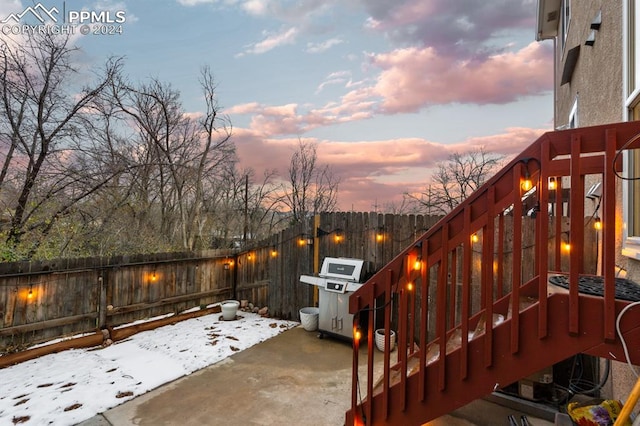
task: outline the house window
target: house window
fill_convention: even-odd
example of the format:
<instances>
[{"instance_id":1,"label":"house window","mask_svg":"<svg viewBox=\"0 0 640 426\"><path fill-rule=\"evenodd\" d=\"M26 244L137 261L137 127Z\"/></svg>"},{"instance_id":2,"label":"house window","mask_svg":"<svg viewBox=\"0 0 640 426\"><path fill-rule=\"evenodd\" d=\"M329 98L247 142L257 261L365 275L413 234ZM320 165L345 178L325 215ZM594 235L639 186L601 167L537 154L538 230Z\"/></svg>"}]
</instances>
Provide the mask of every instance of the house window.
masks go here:
<instances>
[{"instance_id":1,"label":"house window","mask_svg":"<svg viewBox=\"0 0 640 426\"><path fill-rule=\"evenodd\" d=\"M640 0L626 0L624 4L624 51L625 95L626 93L625 107L628 112L628 120L640 120L640 88L638 84L640 80L640 31L638 27L640 23ZM623 254L640 260L640 179L640 149L624 151L624 172L627 179L623 185L623 215L624 219Z\"/></svg>"},{"instance_id":2,"label":"house window","mask_svg":"<svg viewBox=\"0 0 640 426\"><path fill-rule=\"evenodd\" d=\"M562 3L562 9L561 32L561 45L563 51L566 43L569 26L571 17L571 0L564 0Z\"/></svg>"},{"instance_id":3,"label":"house window","mask_svg":"<svg viewBox=\"0 0 640 426\"><path fill-rule=\"evenodd\" d=\"M627 106L631 103L635 103L635 99L638 95L638 89L637 84L640 80L640 67L638 63L640 56L640 31L636 28L639 21L640 23L640 2L636 0L627 0L625 3L625 12L626 18L624 21L626 33L625 42L626 47L625 52L626 72L627 76L626 81L627 88L626 92L627 98Z\"/></svg>"}]
</instances>

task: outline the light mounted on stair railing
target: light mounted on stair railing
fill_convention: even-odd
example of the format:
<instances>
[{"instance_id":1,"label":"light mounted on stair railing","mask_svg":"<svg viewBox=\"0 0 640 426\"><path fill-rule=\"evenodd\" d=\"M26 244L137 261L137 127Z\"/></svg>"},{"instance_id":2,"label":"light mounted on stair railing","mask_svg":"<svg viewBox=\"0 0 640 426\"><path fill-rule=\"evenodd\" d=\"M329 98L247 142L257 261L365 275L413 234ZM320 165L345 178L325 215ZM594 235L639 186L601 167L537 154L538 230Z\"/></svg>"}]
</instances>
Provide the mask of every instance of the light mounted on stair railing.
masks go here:
<instances>
[{"instance_id":1,"label":"light mounted on stair railing","mask_svg":"<svg viewBox=\"0 0 640 426\"><path fill-rule=\"evenodd\" d=\"M594 225L593 225L595 230L602 230L602 222L599 216L595 216L594 219Z\"/></svg>"},{"instance_id":2,"label":"light mounted on stair railing","mask_svg":"<svg viewBox=\"0 0 640 426\"><path fill-rule=\"evenodd\" d=\"M561 234L562 236L566 235L566 240L563 239L565 238L562 238L562 245L563 249L567 252L570 252L571 250L570 237L569 231L566 231Z\"/></svg>"},{"instance_id":3,"label":"light mounted on stair railing","mask_svg":"<svg viewBox=\"0 0 640 426\"><path fill-rule=\"evenodd\" d=\"M535 162L538 167L538 178L535 202L535 204L529 215L535 218L540 209L539 189L541 185L541 161L534 157L527 157L519 160L519 162L524 164L524 173L521 178L520 185L521 188L524 193L528 193L534 188L534 183L531 178L531 173L529 169L529 162Z\"/></svg>"},{"instance_id":4,"label":"light mounted on stair railing","mask_svg":"<svg viewBox=\"0 0 640 426\"><path fill-rule=\"evenodd\" d=\"M362 333L359 325L358 325L354 327L353 336L354 341L358 344L362 337Z\"/></svg>"},{"instance_id":5,"label":"light mounted on stair railing","mask_svg":"<svg viewBox=\"0 0 640 426\"><path fill-rule=\"evenodd\" d=\"M470 239L472 243L476 243L479 242L479 236L475 233L473 233L470 238Z\"/></svg>"},{"instance_id":6,"label":"light mounted on stair railing","mask_svg":"<svg viewBox=\"0 0 640 426\"><path fill-rule=\"evenodd\" d=\"M557 189L557 182L556 177L550 177L549 180L548 184L548 188L551 192L552 191Z\"/></svg>"},{"instance_id":7,"label":"light mounted on stair railing","mask_svg":"<svg viewBox=\"0 0 640 426\"><path fill-rule=\"evenodd\" d=\"M420 271L422 268L422 258L421 256L417 256L414 262L413 269L416 271Z\"/></svg>"},{"instance_id":8,"label":"light mounted on stair railing","mask_svg":"<svg viewBox=\"0 0 640 426\"><path fill-rule=\"evenodd\" d=\"M529 163L533 161L533 162L537 163L538 171L541 167L541 163L537 158L533 157L528 157L520 160L519 162L524 164L524 173L521 179L521 187L523 191L527 192L533 188L534 184L531 178L531 173L529 169Z\"/></svg>"},{"instance_id":9,"label":"light mounted on stair railing","mask_svg":"<svg viewBox=\"0 0 640 426\"><path fill-rule=\"evenodd\" d=\"M525 172L523 177L521 181L521 187L524 192L528 192L529 191L533 188L533 184L529 173L527 169L525 167Z\"/></svg>"},{"instance_id":10,"label":"light mounted on stair railing","mask_svg":"<svg viewBox=\"0 0 640 426\"><path fill-rule=\"evenodd\" d=\"M422 240L414 245L411 255L411 258L413 258L412 265L413 270L416 271L420 271L422 268Z\"/></svg>"}]
</instances>

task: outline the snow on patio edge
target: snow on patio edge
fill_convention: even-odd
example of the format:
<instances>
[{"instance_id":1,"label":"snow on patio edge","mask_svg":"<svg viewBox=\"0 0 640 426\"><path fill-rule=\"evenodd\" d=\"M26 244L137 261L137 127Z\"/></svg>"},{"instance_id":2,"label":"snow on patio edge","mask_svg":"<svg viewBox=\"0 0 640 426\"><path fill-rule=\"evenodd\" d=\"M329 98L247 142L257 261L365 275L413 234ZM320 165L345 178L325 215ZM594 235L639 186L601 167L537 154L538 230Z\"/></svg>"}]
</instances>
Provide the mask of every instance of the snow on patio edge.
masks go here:
<instances>
[{"instance_id":1,"label":"snow on patio edge","mask_svg":"<svg viewBox=\"0 0 640 426\"><path fill-rule=\"evenodd\" d=\"M2 369L0 375L0 424L14 424L37 425L43 424L74 425L162 385L218 362L236 353L299 325L295 322L262 317L256 314L238 311L238 320L224 321L219 313L190 319L174 324L143 332L104 348L74 349L45 356Z\"/></svg>"}]
</instances>

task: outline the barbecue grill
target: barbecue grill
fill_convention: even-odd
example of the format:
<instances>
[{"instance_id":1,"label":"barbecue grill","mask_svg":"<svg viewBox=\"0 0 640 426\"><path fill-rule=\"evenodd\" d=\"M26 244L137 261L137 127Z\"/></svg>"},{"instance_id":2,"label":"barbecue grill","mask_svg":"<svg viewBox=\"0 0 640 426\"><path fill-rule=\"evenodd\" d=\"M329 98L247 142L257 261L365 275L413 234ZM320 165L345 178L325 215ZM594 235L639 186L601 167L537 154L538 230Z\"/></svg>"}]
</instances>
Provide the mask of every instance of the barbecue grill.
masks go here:
<instances>
[{"instance_id":1,"label":"barbecue grill","mask_svg":"<svg viewBox=\"0 0 640 426\"><path fill-rule=\"evenodd\" d=\"M364 261L359 259L325 257L320 272L317 276L301 275L300 282L319 287L319 312L318 323L319 335L329 334L338 337L352 339L352 329L353 315L349 313L348 303L350 294L362 286L363 268Z\"/></svg>"}]
</instances>

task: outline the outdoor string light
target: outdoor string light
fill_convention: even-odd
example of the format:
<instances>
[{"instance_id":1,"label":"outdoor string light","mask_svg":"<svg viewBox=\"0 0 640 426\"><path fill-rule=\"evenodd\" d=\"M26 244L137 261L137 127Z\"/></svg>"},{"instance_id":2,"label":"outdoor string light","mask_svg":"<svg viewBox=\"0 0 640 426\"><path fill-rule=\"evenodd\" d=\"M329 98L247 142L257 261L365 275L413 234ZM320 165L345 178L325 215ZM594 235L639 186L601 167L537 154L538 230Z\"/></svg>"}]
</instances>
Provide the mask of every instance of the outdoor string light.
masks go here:
<instances>
[{"instance_id":1,"label":"outdoor string light","mask_svg":"<svg viewBox=\"0 0 640 426\"><path fill-rule=\"evenodd\" d=\"M569 232L567 231L560 234L562 235L566 234L566 241L563 241L563 246L564 250L568 252L571 250L571 246L569 238Z\"/></svg>"},{"instance_id":2,"label":"outdoor string light","mask_svg":"<svg viewBox=\"0 0 640 426\"><path fill-rule=\"evenodd\" d=\"M600 231L598 230L602 230L602 222L600 218L601 217L595 216L594 219L594 229Z\"/></svg>"},{"instance_id":3,"label":"outdoor string light","mask_svg":"<svg viewBox=\"0 0 640 426\"><path fill-rule=\"evenodd\" d=\"M422 266L422 258L419 254L414 262L414 270L418 271L421 270Z\"/></svg>"},{"instance_id":4,"label":"outdoor string light","mask_svg":"<svg viewBox=\"0 0 640 426\"><path fill-rule=\"evenodd\" d=\"M538 164L538 168L542 168L540 162L537 158L533 157L527 157L529 158L524 158L519 161L524 164L524 175L521 180L521 187L523 191L527 192L533 188L533 182L531 178L531 175L529 171L529 162L534 161Z\"/></svg>"}]
</instances>

